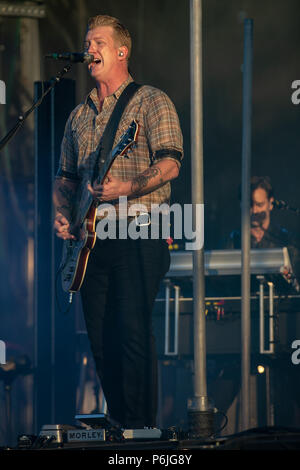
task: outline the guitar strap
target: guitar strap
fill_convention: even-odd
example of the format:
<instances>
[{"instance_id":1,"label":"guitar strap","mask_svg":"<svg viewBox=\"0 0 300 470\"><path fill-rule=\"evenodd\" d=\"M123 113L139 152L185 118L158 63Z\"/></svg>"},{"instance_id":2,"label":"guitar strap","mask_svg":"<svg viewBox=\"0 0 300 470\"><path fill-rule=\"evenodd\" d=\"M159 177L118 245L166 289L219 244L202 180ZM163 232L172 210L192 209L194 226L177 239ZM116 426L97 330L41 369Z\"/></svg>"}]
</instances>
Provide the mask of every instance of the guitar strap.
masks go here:
<instances>
[{"instance_id":1,"label":"guitar strap","mask_svg":"<svg viewBox=\"0 0 300 470\"><path fill-rule=\"evenodd\" d=\"M99 163L100 155L103 155L104 157L108 156L112 148L117 129L122 116L126 106L129 102L136 92L142 85L138 84L134 82L130 82L127 86L123 91L118 100L106 126L104 132L102 136L99 151L96 160L94 168L93 182L96 179L99 172Z\"/></svg>"}]
</instances>

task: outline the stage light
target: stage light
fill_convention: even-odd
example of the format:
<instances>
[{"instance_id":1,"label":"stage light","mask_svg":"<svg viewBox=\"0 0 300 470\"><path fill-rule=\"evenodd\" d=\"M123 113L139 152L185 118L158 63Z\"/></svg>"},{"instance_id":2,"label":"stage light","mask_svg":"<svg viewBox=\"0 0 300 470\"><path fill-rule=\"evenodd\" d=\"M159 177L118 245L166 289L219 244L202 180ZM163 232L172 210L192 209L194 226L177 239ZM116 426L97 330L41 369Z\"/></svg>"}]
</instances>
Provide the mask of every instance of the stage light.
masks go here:
<instances>
[{"instance_id":1,"label":"stage light","mask_svg":"<svg viewBox=\"0 0 300 470\"><path fill-rule=\"evenodd\" d=\"M263 374L265 371L265 367L262 365L258 365L257 367L257 371L259 374Z\"/></svg>"}]
</instances>

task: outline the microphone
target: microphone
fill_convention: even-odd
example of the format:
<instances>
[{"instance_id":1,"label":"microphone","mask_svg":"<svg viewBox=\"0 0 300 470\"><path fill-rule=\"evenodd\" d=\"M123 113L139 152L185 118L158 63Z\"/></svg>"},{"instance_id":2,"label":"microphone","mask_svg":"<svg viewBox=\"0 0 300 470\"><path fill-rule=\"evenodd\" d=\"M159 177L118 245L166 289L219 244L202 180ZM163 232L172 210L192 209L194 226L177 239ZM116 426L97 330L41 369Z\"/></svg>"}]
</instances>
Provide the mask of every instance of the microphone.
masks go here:
<instances>
[{"instance_id":1,"label":"microphone","mask_svg":"<svg viewBox=\"0 0 300 470\"><path fill-rule=\"evenodd\" d=\"M80 53L76 52L74 53L50 53L45 56L46 58L56 60L63 60L76 63L80 63L79 62L88 64L94 61L94 57L92 54L86 53Z\"/></svg>"}]
</instances>

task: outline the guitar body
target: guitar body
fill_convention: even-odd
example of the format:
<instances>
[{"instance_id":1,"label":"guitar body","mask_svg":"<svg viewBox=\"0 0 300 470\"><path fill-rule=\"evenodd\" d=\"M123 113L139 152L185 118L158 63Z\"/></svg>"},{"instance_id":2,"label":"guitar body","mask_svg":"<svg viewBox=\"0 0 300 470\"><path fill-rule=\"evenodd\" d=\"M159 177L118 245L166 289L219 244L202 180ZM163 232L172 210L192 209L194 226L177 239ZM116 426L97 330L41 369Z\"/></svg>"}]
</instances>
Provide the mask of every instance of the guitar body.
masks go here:
<instances>
[{"instance_id":1,"label":"guitar body","mask_svg":"<svg viewBox=\"0 0 300 470\"><path fill-rule=\"evenodd\" d=\"M82 184L82 189L74 220L71 224L71 232L76 236L75 240L69 239L64 241L62 257L60 268L63 290L67 292L75 292L79 291L83 282L90 253L94 246L96 241L95 222L96 220L97 206L90 193L86 188L87 180ZM97 184L102 183L114 160L119 155L124 155L127 149L137 140L138 130L138 123L134 120L120 140L116 147L111 151L105 162L97 179Z\"/></svg>"},{"instance_id":2,"label":"guitar body","mask_svg":"<svg viewBox=\"0 0 300 470\"><path fill-rule=\"evenodd\" d=\"M80 230L80 238L75 240L70 239L64 241L63 248L61 268L62 286L64 291L69 292L76 292L80 290L85 274L89 256L95 244L96 240L95 224L97 207L92 205L89 210L84 223Z\"/></svg>"}]
</instances>

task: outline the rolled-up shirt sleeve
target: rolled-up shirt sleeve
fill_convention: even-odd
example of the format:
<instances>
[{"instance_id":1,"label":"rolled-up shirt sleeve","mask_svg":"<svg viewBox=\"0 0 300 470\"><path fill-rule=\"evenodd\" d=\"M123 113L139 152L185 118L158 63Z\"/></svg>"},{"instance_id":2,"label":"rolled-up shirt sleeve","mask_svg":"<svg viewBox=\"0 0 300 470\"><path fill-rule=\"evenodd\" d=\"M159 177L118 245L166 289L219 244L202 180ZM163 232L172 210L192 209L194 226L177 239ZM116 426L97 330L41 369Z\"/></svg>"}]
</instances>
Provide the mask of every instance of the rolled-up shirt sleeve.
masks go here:
<instances>
[{"instance_id":1,"label":"rolled-up shirt sleeve","mask_svg":"<svg viewBox=\"0 0 300 470\"><path fill-rule=\"evenodd\" d=\"M61 145L61 150L59 164L58 169L56 174L56 178L65 178L77 180L79 179L77 172L77 154L74 142L72 128L72 124L75 110L73 110L68 119L66 123L65 128L64 134Z\"/></svg>"},{"instance_id":2,"label":"rolled-up shirt sleeve","mask_svg":"<svg viewBox=\"0 0 300 470\"><path fill-rule=\"evenodd\" d=\"M183 158L183 139L178 116L174 105L168 96L163 92L158 90L151 100L146 115L146 128L148 143L150 148L152 164L162 159L168 159L175 160L179 167Z\"/></svg>"}]
</instances>

